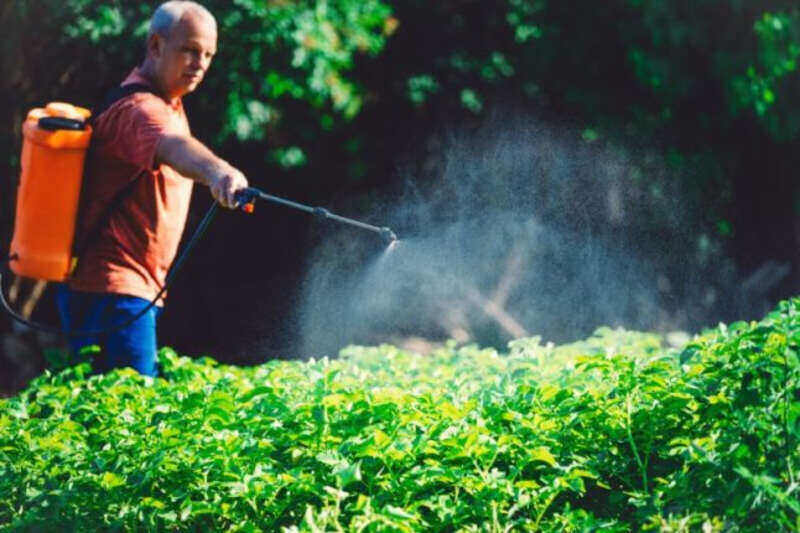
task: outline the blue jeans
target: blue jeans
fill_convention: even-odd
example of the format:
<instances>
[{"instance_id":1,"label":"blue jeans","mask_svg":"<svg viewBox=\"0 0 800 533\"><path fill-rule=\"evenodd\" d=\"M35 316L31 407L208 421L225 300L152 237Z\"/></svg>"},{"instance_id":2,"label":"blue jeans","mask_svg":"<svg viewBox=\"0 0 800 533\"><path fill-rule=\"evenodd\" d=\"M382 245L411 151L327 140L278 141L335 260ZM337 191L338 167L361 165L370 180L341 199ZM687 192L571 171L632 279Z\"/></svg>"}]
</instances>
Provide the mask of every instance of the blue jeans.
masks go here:
<instances>
[{"instance_id":1,"label":"blue jeans","mask_svg":"<svg viewBox=\"0 0 800 533\"><path fill-rule=\"evenodd\" d=\"M85 346L96 345L101 346L101 354L94 364L94 371L105 372L115 368L132 367L142 375L157 376L156 357L157 348L156 333L156 322L163 309L154 305L137 320L121 329L98 335L68 336L70 348L75 355ZM106 293L91 293L74 291L62 284L57 288L56 299L64 332L106 329L126 322L149 305L150 301L138 297Z\"/></svg>"}]
</instances>

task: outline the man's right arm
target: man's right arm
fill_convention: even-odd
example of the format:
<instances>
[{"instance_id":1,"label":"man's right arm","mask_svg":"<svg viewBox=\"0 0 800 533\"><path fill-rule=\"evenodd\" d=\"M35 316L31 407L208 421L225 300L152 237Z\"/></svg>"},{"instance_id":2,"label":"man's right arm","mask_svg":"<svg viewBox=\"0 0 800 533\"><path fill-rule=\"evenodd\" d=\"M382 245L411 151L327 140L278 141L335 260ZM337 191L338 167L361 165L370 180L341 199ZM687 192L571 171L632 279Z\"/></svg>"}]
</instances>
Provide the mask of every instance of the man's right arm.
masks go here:
<instances>
[{"instance_id":1,"label":"man's right arm","mask_svg":"<svg viewBox=\"0 0 800 533\"><path fill-rule=\"evenodd\" d=\"M213 197L223 206L229 208L236 208L235 193L248 186L248 182L243 173L216 155L200 141L190 136L169 134L162 137L157 143L155 157L155 164L166 164L182 175L208 186Z\"/></svg>"}]
</instances>

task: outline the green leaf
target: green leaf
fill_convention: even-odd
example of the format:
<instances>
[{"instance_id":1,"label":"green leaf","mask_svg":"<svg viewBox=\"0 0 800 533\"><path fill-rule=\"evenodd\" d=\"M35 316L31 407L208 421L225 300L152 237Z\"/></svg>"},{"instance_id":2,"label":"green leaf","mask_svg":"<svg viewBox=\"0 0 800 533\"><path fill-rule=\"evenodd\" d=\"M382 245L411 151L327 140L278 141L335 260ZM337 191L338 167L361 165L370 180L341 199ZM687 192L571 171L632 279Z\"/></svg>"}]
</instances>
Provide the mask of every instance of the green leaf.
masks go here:
<instances>
[{"instance_id":1,"label":"green leaf","mask_svg":"<svg viewBox=\"0 0 800 533\"><path fill-rule=\"evenodd\" d=\"M527 456L528 460L533 461L538 461L543 462L553 467L557 466L557 462L555 458L552 454L549 449L542 447L538 447L527 452Z\"/></svg>"}]
</instances>

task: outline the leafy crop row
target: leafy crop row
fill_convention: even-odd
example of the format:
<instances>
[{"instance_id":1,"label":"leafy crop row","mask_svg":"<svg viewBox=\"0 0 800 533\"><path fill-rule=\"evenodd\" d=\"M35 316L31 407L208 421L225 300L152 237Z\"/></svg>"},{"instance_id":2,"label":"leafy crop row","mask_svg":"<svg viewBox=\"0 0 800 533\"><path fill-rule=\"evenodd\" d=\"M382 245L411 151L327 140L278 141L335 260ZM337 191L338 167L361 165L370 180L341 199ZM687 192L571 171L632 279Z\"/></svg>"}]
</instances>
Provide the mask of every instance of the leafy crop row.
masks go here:
<instances>
[{"instance_id":1,"label":"leafy crop row","mask_svg":"<svg viewBox=\"0 0 800 533\"><path fill-rule=\"evenodd\" d=\"M39 530L55 524L71 529L311 530L396 531L437 530L489 531L774 530L800 529L800 503L797 468L800 463L800 299L792 299L758 323L737 323L700 335L680 351L664 349L658 336L603 328L587 341L565 346L542 345L537 338L514 341L506 355L486 348L449 346L425 357L389 346L346 348L338 359L301 362L274 361L254 368L225 367L208 358L194 361L162 349L163 377L153 380L126 370L89 378L87 364L40 378L18 397L0 401L0 530Z\"/></svg>"}]
</instances>

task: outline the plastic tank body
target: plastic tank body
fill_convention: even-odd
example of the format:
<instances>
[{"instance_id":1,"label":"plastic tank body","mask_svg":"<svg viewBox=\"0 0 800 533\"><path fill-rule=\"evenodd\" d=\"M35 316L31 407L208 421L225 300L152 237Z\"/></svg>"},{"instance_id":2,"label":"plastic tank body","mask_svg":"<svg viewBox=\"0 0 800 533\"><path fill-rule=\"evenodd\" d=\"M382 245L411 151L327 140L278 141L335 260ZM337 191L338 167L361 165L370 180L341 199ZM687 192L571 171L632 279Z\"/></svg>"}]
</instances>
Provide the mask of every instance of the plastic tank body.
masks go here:
<instances>
[{"instance_id":1,"label":"plastic tank body","mask_svg":"<svg viewBox=\"0 0 800 533\"><path fill-rule=\"evenodd\" d=\"M72 263L72 250L86 153L88 149L92 131L87 121L91 113L86 109L63 103L56 102L30 111L23 126L23 144L21 158L21 173L17 197L14 233L11 245L11 268L17 275L52 281L65 281L69 275Z\"/></svg>"}]
</instances>

